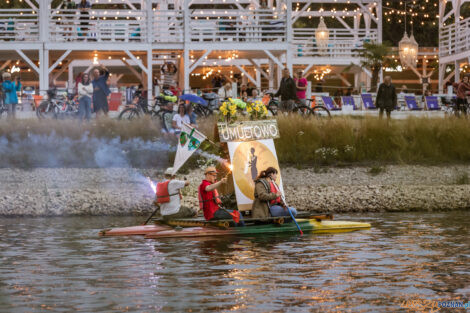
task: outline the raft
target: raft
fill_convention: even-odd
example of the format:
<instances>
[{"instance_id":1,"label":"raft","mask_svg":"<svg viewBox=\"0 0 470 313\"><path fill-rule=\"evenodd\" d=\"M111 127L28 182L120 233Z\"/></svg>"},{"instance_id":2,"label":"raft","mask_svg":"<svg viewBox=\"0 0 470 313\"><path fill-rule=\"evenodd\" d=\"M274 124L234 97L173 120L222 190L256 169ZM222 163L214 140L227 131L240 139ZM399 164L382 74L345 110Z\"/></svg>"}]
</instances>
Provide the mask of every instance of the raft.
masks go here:
<instances>
[{"instance_id":1,"label":"raft","mask_svg":"<svg viewBox=\"0 0 470 313\"><path fill-rule=\"evenodd\" d=\"M230 236L259 235L263 235L285 233L297 233L299 232L295 224L291 221L285 222L254 224L249 224L243 227L226 227L220 221L213 225L208 223L201 226L189 227L182 227L176 222L171 223L174 227L167 225L155 225L137 226L102 230L99 235L109 236L143 235L147 238L170 238L193 237ZM345 221L337 221L317 218L315 219L296 219L299 225L304 233L335 233L356 231L364 229L368 229L372 226L368 223ZM195 220L193 223L204 222Z\"/></svg>"}]
</instances>

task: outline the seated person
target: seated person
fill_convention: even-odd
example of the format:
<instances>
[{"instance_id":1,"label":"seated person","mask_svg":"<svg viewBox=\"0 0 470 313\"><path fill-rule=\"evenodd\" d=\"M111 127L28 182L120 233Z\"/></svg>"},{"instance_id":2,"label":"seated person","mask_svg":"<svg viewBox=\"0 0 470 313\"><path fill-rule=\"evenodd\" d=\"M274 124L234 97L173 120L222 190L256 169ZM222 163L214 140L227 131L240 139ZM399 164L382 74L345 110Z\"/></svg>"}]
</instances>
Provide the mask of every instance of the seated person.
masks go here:
<instances>
[{"instance_id":1,"label":"seated person","mask_svg":"<svg viewBox=\"0 0 470 313\"><path fill-rule=\"evenodd\" d=\"M252 217L262 219L262 218L286 216L290 216L287 208L282 205L282 200L281 198L282 194L275 182L278 173L277 169L269 166L266 170L262 171L255 181L254 201L252 207ZM290 210L295 217L298 213L294 207L289 207Z\"/></svg>"},{"instance_id":2,"label":"seated person","mask_svg":"<svg viewBox=\"0 0 470 313\"><path fill-rule=\"evenodd\" d=\"M197 210L189 207L182 206L180 201L182 198L180 191L184 187L189 185L189 181L184 181L176 180L173 172L173 168L169 167L165 172L165 178L166 180L157 184L156 195L156 201L160 206L160 213L165 221L166 220L195 217L197 214Z\"/></svg>"},{"instance_id":3,"label":"seated person","mask_svg":"<svg viewBox=\"0 0 470 313\"><path fill-rule=\"evenodd\" d=\"M197 128L197 116L195 112L194 113L193 108L191 104L187 104L186 107L186 112L189 117L190 121L190 125L193 127Z\"/></svg>"},{"instance_id":4,"label":"seated person","mask_svg":"<svg viewBox=\"0 0 470 313\"><path fill-rule=\"evenodd\" d=\"M205 178L200 185L198 189L200 208L203 210L205 219L209 221L210 220L220 220L231 219L235 220L238 217L240 221L237 223L237 226L243 226L244 224L243 219L239 211L226 209L227 208L222 207L222 202L219 197L217 189L221 184L225 184L227 182L227 178L223 178L218 182L216 182L217 175L217 171L215 167L209 166L205 171Z\"/></svg>"},{"instance_id":5,"label":"seated person","mask_svg":"<svg viewBox=\"0 0 470 313\"><path fill-rule=\"evenodd\" d=\"M179 135L181 131L182 125L183 122L187 124L190 124L190 118L186 113L186 109L183 103L178 106L178 112L173 117L172 124L172 128L169 132Z\"/></svg>"}]
</instances>

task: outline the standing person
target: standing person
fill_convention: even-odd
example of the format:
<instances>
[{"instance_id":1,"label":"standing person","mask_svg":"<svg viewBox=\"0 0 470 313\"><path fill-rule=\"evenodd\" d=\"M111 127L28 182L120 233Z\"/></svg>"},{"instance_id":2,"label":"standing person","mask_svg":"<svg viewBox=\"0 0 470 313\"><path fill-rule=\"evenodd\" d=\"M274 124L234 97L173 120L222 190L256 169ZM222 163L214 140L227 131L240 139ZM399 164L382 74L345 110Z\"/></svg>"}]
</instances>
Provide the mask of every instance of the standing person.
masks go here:
<instances>
[{"instance_id":1,"label":"standing person","mask_svg":"<svg viewBox=\"0 0 470 313\"><path fill-rule=\"evenodd\" d=\"M66 31L71 31L68 33L64 33L64 37L69 37L65 40L70 41L70 36L71 38L74 34L73 32L74 28L74 24L75 12L71 10L76 10L77 6L75 2L71 0L64 0L62 6L66 11L62 12L65 16L64 29Z\"/></svg>"},{"instance_id":2,"label":"standing person","mask_svg":"<svg viewBox=\"0 0 470 313\"><path fill-rule=\"evenodd\" d=\"M223 86L225 82L225 78L219 73L217 72L212 80L212 86L213 90L218 90Z\"/></svg>"},{"instance_id":3,"label":"standing person","mask_svg":"<svg viewBox=\"0 0 470 313\"><path fill-rule=\"evenodd\" d=\"M205 177L200 185L198 189L198 194L200 206L199 208L203 210L205 219L209 221L209 220L232 219L234 215L238 216L240 220L237 226L244 226L243 219L241 215L238 211L226 209L222 206L222 202L220 198L218 193L217 188L223 184L227 183L227 177L222 178L219 182L216 181L217 177L217 171L215 167L210 166L204 171Z\"/></svg>"},{"instance_id":4,"label":"standing person","mask_svg":"<svg viewBox=\"0 0 470 313\"><path fill-rule=\"evenodd\" d=\"M224 86L219 89L218 94L219 97L221 101L223 101L229 98L231 98L233 97L231 84L228 81Z\"/></svg>"},{"instance_id":5,"label":"standing person","mask_svg":"<svg viewBox=\"0 0 470 313\"><path fill-rule=\"evenodd\" d=\"M379 108L379 118L382 118L384 110L386 111L387 117L389 120L391 117L391 112L397 105L397 96L395 86L392 84L390 76L384 76L384 82L380 84L377 95L376 100L376 107Z\"/></svg>"},{"instance_id":6,"label":"standing person","mask_svg":"<svg viewBox=\"0 0 470 313\"><path fill-rule=\"evenodd\" d=\"M107 96L111 93L107 84L107 81L109 76L109 72L102 64L100 69L96 68L94 69L93 74L94 80L92 81L94 93L93 91L93 104L94 112L98 115L102 114L107 115L108 111L108 103Z\"/></svg>"},{"instance_id":7,"label":"standing person","mask_svg":"<svg viewBox=\"0 0 470 313\"><path fill-rule=\"evenodd\" d=\"M182 123L190 124L190 117L186 114L186 110L185 106L182 102L178 107L178 113L173 116L172 123L172 132L177 135L180 134L182 127Z\"/></svg>"},{"instance_id":8,"label":"standing person","mask_svg":"<svg viewBox=\"0 0 470 313\"><path fill-rule=\"evenodd\" d=\"M280 101L281 110L288 112L292 111L294 105L297 98L296 93L296 84L290 75L289 69L284 68L282 72L282 77L279 89L274 96L281 96L281 103Z\"/></svg>"},{"instance_id":9,"label":"standing person","mask_svg":"<svg viewBox=\"0 0 470 313\"><path fill-rule=\"evenodd\" d=\"M162 87L164 90L174 88L175 86L175 79L177 71L177 69L173 62L167 62L162 66L161 70L164 76L163 81L163 85Z\"/></svg>"},{"instance_id":10,"label":"standing person","mask_svg":"<svg viewBox=\"0 0 470 313\"><path fill-rule=\"evenodd\" d=\"M195 217L197 214L197 210L181 205L181 201L182 197L180 190L185 187L189 185L189 181L185 181L175 180L176 177L173 173L173 168L169 167L165 172L165 181L158 183L156 189L156 202L160 204L160 213L165 221L166 220Z\"/></svg>"},{"instance_id":11,"label":"standing person","mask_svg":"<svg viewBox=\"0 0 470 313\"><path fill-rule=\"evenodd\" d=\"M457 112L463 111L464 115L468 114L467 113L467 103L466 92L470 90L470 75L466 74L463 78L461 82L452 84L456 91L457 99L456 105L457 107Z\"/></svg>"},{"instance_id":12,"label":"standing person","mask_svg":"<svg viewBox=\"0 0 470 313\"><path fill-rule=\"evenodd\" d=\"M306 95L307 85L308 83L306 78L304 76L303 78L303 73L300 69L297 73L297 76L295 80L296 86L296 95L300 102L304 105L306 104Z\"/></svg>"},{"instance_id":13,"label":"standing person","mask_svg":"<svg viewBox=\"0 0 470 313\"><path fill-rule=\"evenodd\" d=\"M80 32L81 36L87 37L89 35L88 33L89 27L88 29L89 23L89 10L91 6L90 2L86 0L81 0L77 7L79 8L80 12Z\"/></svg>"},{"instance_id":14,"label":"standing person","mask_svg":"<svg viewBox=\"0 0 470 313\"><path fill-rule=\"evenodd\" d=\"M282 194L275 182L277 178L278 170L272 167L268 167L266 170L262 171L255 181L254 200L252 207L252 218L262 218L284 216L290 216L290 215L285 206L284 208L281 198ZM297 216L297 210L290 206L289 208L293 216Z\"/></svg>"},{"instance_id":15,"label":"standing person","mask_svg":"<svg viewBox=\"0 0 470 313\"><path fill-rule=\"evenodd\" d=\"M79 103L79 109L78 113L80 120L87 119L85 120L89 121L91 117L91 104L93 93L93 84L92 84L88 73L84 73L81 77L81 82L78 83L78 89Z\"/></svg>"},{"instance_id":16,"label":"standing person","mask_svg":"<svg viewBox=\"0 0 470 313\"><path fill-rule=\"evenodd\" d=\"M2 87L4 96L4 103L7 107L7 113L9 118L15 118L16 114L16 108L18 101L17 92L21 90L21 83L18 75L13 83L11 80L11 73L5 72L2 76L3 80Z\"/></svg>"}]
</instances>

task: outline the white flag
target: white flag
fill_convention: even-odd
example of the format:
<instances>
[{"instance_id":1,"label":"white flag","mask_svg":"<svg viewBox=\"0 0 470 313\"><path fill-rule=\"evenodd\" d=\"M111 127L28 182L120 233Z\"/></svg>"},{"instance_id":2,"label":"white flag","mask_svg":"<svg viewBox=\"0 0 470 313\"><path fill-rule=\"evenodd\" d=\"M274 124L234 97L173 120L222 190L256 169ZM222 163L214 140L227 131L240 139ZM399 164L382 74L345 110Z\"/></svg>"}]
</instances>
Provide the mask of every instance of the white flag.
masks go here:
<instances>
[{"instance_id":1,"label":"white flag","mask_svg":"<svg viewBox=\"0 0 470 313\"><path fill-rule=\"evenodd\" d=\"M207 138L205 136L194 128L187 124L183 122L179 139L178 144L177 151L173 167L173 174L175 174L178 170L187 160L200 146L202 142Z\"/></svg>"}]
</instances>

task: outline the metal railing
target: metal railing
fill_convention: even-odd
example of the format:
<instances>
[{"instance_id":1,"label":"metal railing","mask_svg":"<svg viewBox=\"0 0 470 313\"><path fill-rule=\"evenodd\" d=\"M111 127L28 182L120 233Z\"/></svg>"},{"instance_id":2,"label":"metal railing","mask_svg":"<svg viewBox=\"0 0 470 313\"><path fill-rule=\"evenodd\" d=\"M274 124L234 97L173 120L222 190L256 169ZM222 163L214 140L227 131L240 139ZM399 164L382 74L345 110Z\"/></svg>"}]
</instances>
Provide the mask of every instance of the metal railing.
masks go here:
<instances>
[{"instance_id":1,"label":"metal railing","mask_svg":"<svg viewBox=\"0 0 470 313\"><path fill-rule=\"evenodd\" d=\"M101 10L89 9L85 11L75 10L55 10L50 11L49 26L49 39L52 41L68 41L91 40L103 42L104 41L146 41L147 32L147 28L145 16L146 12L139 10Z\"/></svg>"},{"instance_id":2,"label":"metal railing","mask_svg":"<svg viewBox=\"0 0 470 313\"><path fill-rule=\"evenodd\" d=\"M0 9L0 41L39 41L39 23L38 12L31 9Z\"/></svg>"},{"instance_id":3,"label":"metal railing","mask_svg":"<svg viewBox=\"0 0 470 313\"><path fill-rule=\"evenodd\" d=\"M293 28L293 35L292 48L294 52L294 56L301 57L325 57L336 58L353 57L357 55L357 50L362 48L364 42L373 42L377 41L377 30L360 30L354 34L345 29L329 29L329 38L327 46L318 46L315 39L315 29L311 28Z\"/></svg>"},{"instance_id":4,"label":"metal railing","mask_svg":"<svg viewBox=\"0 0 470 313\"><path fill-rule=\"evenodd\" d=\"M283 42L286 41L286 33L287 31L285 14L276 14L269 10L252 10L243 12L239 10L195 10L191 13L190 22L190 41L201 42L250 42L273 41Z\"/></svg>"},{"instance_id":5,"label":"metal railing","mask_svg":"<svg viewBox=\"0 0 470 313\"><path fill-rule=\"evenodd\" d=\"M456 23L446 26L440 29L439 46L439 56L442 57L463 52L470 51L470 17Z\"/></svg>"},{"instance_id":6,"label":"metal railing","mask_svg":"<svg viewBox=\"0 0 470 313\"><path fill-rule=\"evenodd\" d=\"M154 11L152 27L153 27L153 41L158 42L179 43L184 41L184 16L182 10L160 10Z\"/></svg>"}]
</instances>

